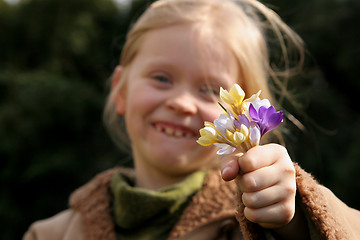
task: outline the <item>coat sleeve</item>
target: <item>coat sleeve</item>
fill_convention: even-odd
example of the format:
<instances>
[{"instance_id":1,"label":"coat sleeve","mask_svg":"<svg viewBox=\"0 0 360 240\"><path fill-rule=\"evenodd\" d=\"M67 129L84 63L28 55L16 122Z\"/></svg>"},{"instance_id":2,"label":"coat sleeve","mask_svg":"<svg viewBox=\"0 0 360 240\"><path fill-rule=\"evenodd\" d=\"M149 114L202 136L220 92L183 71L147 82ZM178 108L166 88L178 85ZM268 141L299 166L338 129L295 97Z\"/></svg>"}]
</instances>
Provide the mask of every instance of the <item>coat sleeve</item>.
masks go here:
<instances>
[{"instance_id":1,"label":"coat sleeve","mask_svg":"<svg viewBox=\"0 0 360 240\"><path fill-rule=\"evenodd\" d=\"M296 164L295 165L296 171L297 189L299 196L308 217L312 223L319 232L323 239L360 239L360 230L358 226L360 226L360 213L359 211L349 207L335 196L329 189L319 184L310 174L306 172Z\"/></svg>"},{"instance_id":2,"label":"coat sleeve","mask_svg":"<svg viewBox=\"0 0 360 240\"><path fill-rule=\"evenodd\" d=\"M341 225L345 233L346 239L360 239L360 213L359 211L348 206L343 202L336 197L330 190L322 186L320 186L323 195L327 201L327 207L332 213L336 221L336 225Z\"/></svg>"},{"instance_id":3,"label":"coat sleeve","mask_svg":"<svg viewBox=\"0 0 360 240\"><path fill-rule=\"evenodd\" d=\"M82 227L81 218L79 214L77 214L71 210L65 210L50 218L33 223L23 237L23 240L46 240L50 239L55 240L62 240L75 239L82 240L84 239L82 231Z\"/></svg>"},{"instance_id":4,"label":"coat sleeve","mask_svg":"<svg viewBox=\"0 0 360 240\"><path fill-rule=\"evenodd\" d=\"M300 207L305 213L309 224L309 228L312 239L348 239L346 240L360 239L360 213L359 211L349 207L335 196L330 190L320 184L308 173L303 170L298 164L294 163L296 171L297 193L297 198L302 206ZM242 232L246 239L269 239L265 231L258 225L247 220L243 214L244 207L241 201L238 201L238 210L236 216L240 224Z\"/></svg>"}]
</instances>

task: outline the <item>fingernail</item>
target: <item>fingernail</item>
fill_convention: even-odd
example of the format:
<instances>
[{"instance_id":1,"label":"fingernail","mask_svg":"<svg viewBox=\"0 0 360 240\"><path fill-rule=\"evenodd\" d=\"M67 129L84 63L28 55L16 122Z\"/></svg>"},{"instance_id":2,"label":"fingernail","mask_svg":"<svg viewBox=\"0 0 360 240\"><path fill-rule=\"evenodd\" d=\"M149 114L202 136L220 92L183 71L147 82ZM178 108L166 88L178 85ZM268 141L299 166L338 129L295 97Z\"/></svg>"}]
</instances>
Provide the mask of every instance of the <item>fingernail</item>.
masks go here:
<instances>
[{"instance_id":1,"label":"fingernail","mask_svg":"<svg viewBox=\"0 0 360 240\"><path fill-rule=\"evenodd\" d=\"M231 167L228 166L223 169L222 170L221 174L222 172L222 176L226 175L227 173L227 172L231 171Z\"/></svg>"}]
</instances>

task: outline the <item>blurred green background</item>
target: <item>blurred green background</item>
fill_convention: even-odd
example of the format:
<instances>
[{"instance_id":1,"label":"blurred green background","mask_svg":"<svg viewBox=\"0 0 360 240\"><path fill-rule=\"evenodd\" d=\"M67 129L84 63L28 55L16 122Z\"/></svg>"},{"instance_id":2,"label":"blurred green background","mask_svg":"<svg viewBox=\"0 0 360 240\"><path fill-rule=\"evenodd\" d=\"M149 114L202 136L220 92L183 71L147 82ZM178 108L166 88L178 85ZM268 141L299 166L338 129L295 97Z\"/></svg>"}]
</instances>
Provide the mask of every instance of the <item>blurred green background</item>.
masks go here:
<instances>
[{"instance_id":1,"label":"blurred green background","mask_svg":"<svg viewBox=\"0 0 360 240\"><path fill-rule=\"evenodd\" d=\"M99 172L115 165L131 165L131 161L113 145L102 124L102 111L108 88L107 81L117 63L129 24L143 11L150 1L74 0L19 0L16 4L0 0L0 225L2 239L19 239L33 221L51 216L67 207L69 194ZM306 131L301 131L292 125L288 127L291 131L287 136L289 151L293 159L314 175L320 182L328 187L348 205L360 209L360 181L357 177L360 170L360 107L357 94L360 89L358 59L360 52L360 0L268 0L267 4L276 10L294 30L302 36L310 53L306 72L289 85L300 107L284 103L285 108L305 125Z\"/></svg>"}]
</instances>

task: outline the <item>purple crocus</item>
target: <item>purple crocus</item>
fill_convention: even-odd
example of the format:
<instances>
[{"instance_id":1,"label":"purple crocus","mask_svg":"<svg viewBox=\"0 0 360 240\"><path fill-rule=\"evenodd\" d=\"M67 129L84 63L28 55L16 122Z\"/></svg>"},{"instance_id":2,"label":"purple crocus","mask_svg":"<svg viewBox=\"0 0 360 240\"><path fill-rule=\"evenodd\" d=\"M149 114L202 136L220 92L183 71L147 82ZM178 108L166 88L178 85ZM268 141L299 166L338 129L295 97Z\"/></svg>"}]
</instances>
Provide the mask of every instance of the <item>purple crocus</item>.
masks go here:
<instances>
[{"instance_id":1,"label":"purple crocus","mask_svg":"<svg viewBox=\"0 0 360 240\"><path fill-rule=\"evenodd\" d=\"M260 127L260 130L261 136L277 127L282 121L283 119L283 112L281 111L276 112L275 108L272 106L268 107L262 106L260 106L257 112L256 108L252 105L254 104L250 104L249 110L249 114L253 121L254 122Z\"/></svg>"},{"instance_id":2,"label":"purple crocus","mask_svg":"<svg viewBox=\"0 0 360 240\"><path fill-rule=\"evenodd\" d=\"M241 128L241 124L244 124L248 129L250 126L250 121L248 119L245 114L240 114L242 115L238 115L238 119L240 120L234 120L234 124L237 129L240 129Z\"/></svg>"}]
</instances>

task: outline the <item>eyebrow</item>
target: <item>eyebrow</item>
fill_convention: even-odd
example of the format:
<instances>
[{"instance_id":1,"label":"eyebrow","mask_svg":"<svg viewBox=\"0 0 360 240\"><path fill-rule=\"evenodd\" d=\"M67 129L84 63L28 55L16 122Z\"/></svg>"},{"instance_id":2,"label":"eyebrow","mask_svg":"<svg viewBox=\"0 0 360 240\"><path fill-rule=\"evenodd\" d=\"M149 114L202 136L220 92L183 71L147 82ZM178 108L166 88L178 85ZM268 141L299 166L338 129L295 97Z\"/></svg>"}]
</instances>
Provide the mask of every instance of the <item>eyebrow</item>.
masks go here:
<instances>
[{"instance_id":1,"label":"eyebrow","mask_svg":"<svg viewBox=\"0 0 360 240\"><path fill-rule=\"evenodd\" d=\"M181 70L177 65L170 62L161 58L162 57L156 57L154 58L150 58L143 61L146 70L148 70L154 68L166 68L171 70L169 71L174 71L177 73L181 71Z\"/></svg>"}]
</instances>

